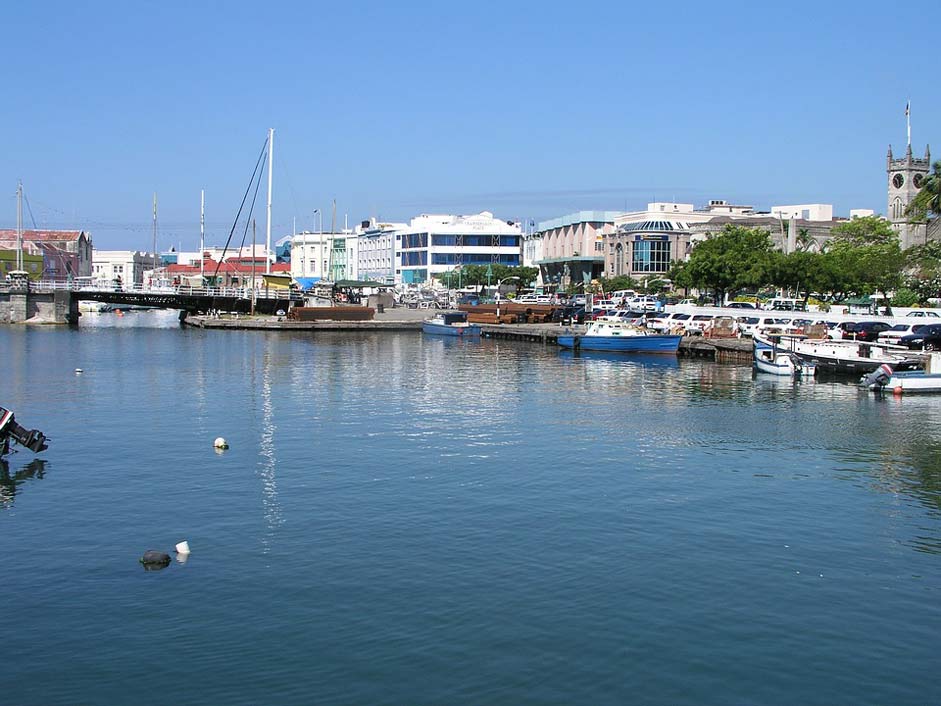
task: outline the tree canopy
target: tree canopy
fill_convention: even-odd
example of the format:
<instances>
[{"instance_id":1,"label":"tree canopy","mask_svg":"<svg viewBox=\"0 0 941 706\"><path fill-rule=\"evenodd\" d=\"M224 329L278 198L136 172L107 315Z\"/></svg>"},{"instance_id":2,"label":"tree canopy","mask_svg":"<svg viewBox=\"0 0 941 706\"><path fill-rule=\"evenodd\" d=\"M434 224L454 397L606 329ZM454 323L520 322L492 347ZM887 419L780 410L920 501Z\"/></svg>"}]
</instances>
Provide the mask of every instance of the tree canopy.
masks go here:
<instances>
[{"instance_id":1,"label":"tree canopy","mask_svg":"<svg viewBox=\"0 0 941 706\"><path fill-rule=\"evenodd\" d=\"M773 245L769 231L729 224L718 234L696 245L685 263L675 264L670 277L681 286L712 290L715 301L721 304L727 294L746 288L756 289L767 283L771 274L771 267L774 254Z\"/></svg>"}]
</instances>

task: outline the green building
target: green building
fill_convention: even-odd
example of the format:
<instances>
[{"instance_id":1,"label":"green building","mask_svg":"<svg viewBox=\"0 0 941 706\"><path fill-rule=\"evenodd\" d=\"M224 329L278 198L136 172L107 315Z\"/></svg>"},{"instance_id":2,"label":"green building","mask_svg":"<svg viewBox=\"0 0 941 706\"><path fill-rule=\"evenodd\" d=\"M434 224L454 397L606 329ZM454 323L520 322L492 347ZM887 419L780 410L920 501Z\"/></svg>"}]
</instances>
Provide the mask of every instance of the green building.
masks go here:
<instances>
[{"instance_id":1,"label":"green building","mask_svg":"<svg viewBox=\"0 0 941 706\"><path fill-rule=\"evenodd\" d=\"M23 251L23 269L28 273L31 280L39 281L42 277L43 269L43 256L40 254L33 254ZM4 250L0 249L0 279L5 278L8 273L17 269L17 254L16 250Z\"/></svg>"}]
</instances>

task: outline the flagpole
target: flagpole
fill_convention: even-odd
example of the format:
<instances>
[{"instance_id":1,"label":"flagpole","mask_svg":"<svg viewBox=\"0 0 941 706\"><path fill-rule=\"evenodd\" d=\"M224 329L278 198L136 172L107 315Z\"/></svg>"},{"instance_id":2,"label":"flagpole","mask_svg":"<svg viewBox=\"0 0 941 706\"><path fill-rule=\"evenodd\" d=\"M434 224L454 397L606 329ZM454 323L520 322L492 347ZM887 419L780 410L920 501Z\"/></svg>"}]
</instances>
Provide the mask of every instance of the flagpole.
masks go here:
<instances>
[{"instance_id":1,"label":"flagpole","mask_svg":"<svg viewBox=\"0 0 941 706\"><path fill-rule=\"evenodd\" d=\"M911 136L910 113L910 100L907 102L906 111L907 133L908 145L910 148L911 144Z\"/></svg>"}]
</instances>

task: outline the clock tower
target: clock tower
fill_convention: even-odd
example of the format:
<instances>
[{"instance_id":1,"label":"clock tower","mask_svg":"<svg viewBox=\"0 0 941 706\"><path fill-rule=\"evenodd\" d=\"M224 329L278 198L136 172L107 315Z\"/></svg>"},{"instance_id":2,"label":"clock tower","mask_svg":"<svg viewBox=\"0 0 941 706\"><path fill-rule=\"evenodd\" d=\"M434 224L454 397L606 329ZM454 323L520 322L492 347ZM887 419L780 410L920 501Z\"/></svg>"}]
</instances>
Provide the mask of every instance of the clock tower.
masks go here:
<instances>
[{"instance_id":1,"label":"clock tower","mask_svg":"<svg viewBox=\"0 0 941 706\"><path fill-rule=\"evenodd\" d=\"M919 191L929 171L930 161L930 149L926 146L924 159L914 158L909 144L904 158L894 160L891 145L888 150L887 161L888 203L887 216L893 227L899 236L900 244L903 249L926 242L926 224L912 222L906 213L906 209Z\"/></svg>"}]
</instances>

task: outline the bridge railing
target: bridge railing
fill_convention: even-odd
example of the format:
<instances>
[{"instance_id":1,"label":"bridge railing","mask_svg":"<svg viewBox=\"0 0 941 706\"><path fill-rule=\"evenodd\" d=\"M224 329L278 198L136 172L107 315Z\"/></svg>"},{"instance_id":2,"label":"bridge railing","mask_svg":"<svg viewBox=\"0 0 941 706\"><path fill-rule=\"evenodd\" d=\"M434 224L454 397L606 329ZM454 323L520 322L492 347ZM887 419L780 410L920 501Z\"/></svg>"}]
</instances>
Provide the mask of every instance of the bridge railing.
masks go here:
<instances>
[{"instance_id":1,"label":"bridge railing","mask_svg":"<svg viewBox=\"0 0 941 706\"><path fill-rule=\"evenodd\" d=\"M56 290L77 291L92 293L138 293L148 295L191 296L200 297L224 297L244 299L282 299L297 294L290 290L270 288L224 287L193 287L185 285L161 285L153 286L136 283L118 286L104 286L92 284L80 284L73 282L48 280L30 281L30 291L52 291Z\"/></svg>"}]
</instances>

